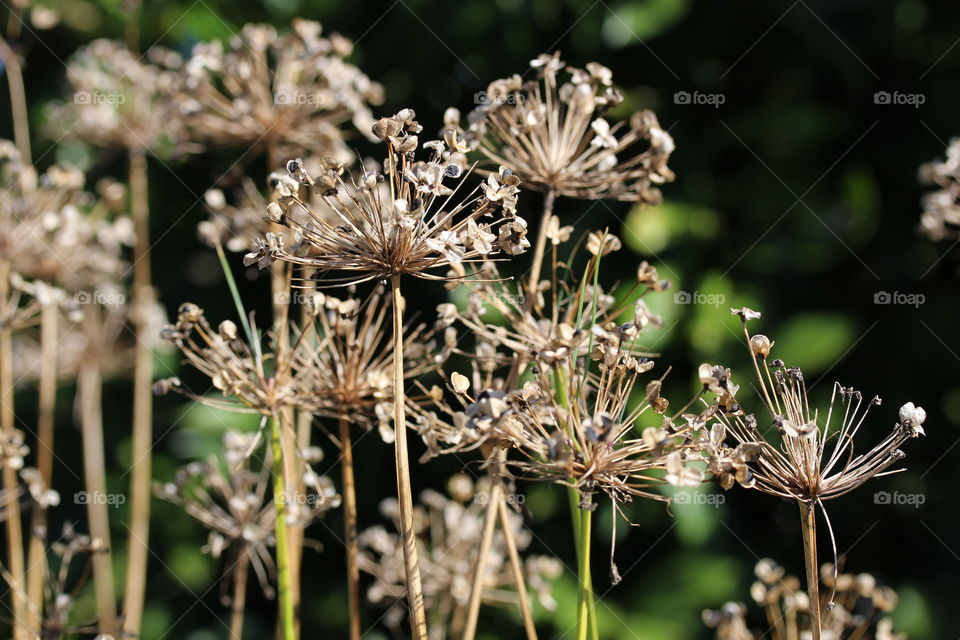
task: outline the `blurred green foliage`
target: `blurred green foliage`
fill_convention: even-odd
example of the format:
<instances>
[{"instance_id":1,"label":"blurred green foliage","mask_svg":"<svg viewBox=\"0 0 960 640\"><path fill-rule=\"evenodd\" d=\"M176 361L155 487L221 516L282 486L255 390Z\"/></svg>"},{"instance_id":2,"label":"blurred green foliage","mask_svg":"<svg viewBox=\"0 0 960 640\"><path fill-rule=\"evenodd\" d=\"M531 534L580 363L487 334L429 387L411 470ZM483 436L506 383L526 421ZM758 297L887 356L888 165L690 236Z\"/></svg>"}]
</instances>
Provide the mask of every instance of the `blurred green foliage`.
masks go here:
<instances>
[{"instance_id":1,"label":"blurred green foliage","mask_svg":"<svg viewBox=\"0 0 960 640\"><path fill-rule=\"evenodd\" d=\"M777 341L777 355L804 367L818 401L826 402L833 379L885 398L861 436L878 439L896 419L896 407L910 399L929 410L928 437L908 450L907 473L881 479L829 506L846 570L873 572L901 593L896 622L916 640L958 637L960 622L950 613L960 580L960 532L954 522L959 466L952 461L960 431L957 253L915 234L921 190L914 177L919 164L941 155L949 136L960 134L957 106L960 48L956 46L957 3L920 0L753 2L733 0L496 0L361 2L286 0L240 3L218 0L146 0L140 22L142 45L162 44L185 53L199 40L230 37L247 20L283 25L298 14L357 40L353 60L387 88L383 113L414 106L428 134L438 129L446 106L473 107L473 94L491 80L525 70L528 59L557 48L571 65L596 60L611 68L627 99L623 111L652 107L678 142L671 164L678 181L664 187L666 202L656 209L633 209L620 203L559 202L556 212L579 229L610 227L627 245L605 263L604 282L629 281L639 260L650 259L675 286L649 301L666 323L649 345L674 367L666 382L669 397L687 397L700 361L726 364L745 386L751 375L739 328L728 307L746 305L765 312L757 328ZM770 555L796 574L803 569L796 508L761 495L733 489L721 504L631 504L627 510L636 527L618 524L617 560L625 581L611 589L603 577L611 520L600 516L595 553L601 635L610 639L685 640L710 637L699 621L700 609L747 598L754 561ZM204 215L196 200L235 158L225 153L151 163L155 276L162 300L171 312L185 299L202 303L212 318L231 317L233 310L212 254L195 240L195 225ZM218 562L200 553L206 533L170 505L155 502L145 640L179 637L190 640L224 637ZM26 33L27 88L35 132L44 125L44 105L65 91L63 62L75 48L96 37L123 37L124 3L119 0L51 0L64 19L52 32ZM166 481L179 463L211 454L224 427L256 428L237 417L165 398L157 402L155 477ZM326 549L306 556L303 618L312 637L344 637L343 561L335 534L342 526L336 514L310 532ZM564 496L553 488L527 485L535 552L555 554L574 565ZM361 526L381 523L376 501L392 493L391 451L373 436L357 443ZM122 489L129 452L130 388L118 379L106 388L111 484ZM91 178L124 172L121 161L47 139L34 152L40 165L67 158L89 167ZM570 572L556 585L557 613L536 612L546 638L563 636L574 622L575 580ZM484 638L515 637L519 626L515 613L488 609L480 627ZM273 609L251 582L249 637L270 634ZM463 464L450 458L416 468L415 488L438 487ZM236 264L245 294L262 315L268 312L268 282ZM922 507L874 505L873 492L898 488L926 494ZM880 90L924 93L921 108L874 104L873 93ZM925 294L921 308L873 303L879 291ZM720 107L674 102L677 91L723 94ZM78 435L69 430L59 437L65 464L79 470ZM415 306L427 309L447 293L425 287ZM79 479L59 474L62 495L79 490ZM705 295L705 304L676 304L679 292ZM534 219L540 197L529 193L521 205ZM66 500L61 517L81 520L83 511ZM60 424L70 424L70 395L64 393ZM5 95L0 134L12 136ZM175 358L158 363L158 373L179 372ZM94 611L91 598L83 597L77 616ZM370 609L365 623L372 626L380 613ZM367 637L387 638L382 628ZM266 168L249 166L255 178Z\"/></svg>"}]
</instances>

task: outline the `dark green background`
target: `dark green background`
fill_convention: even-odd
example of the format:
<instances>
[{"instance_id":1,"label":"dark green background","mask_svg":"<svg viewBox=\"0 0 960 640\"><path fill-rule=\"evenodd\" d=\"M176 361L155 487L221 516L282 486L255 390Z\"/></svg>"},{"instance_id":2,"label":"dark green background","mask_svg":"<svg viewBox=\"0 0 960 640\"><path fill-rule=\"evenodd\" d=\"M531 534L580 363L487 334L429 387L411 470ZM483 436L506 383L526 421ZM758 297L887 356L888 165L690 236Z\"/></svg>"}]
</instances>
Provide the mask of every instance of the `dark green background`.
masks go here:
<instances>
[{"instance_id":1,"label":"dark green background","mask_svg":"<svg viewBox=\"0 0 960 640\"><path fill-rule=\"evenodd\" d=\"M281 25L300 14L358 41L353 60L387 88L383 115L411 105L428 133L438 130L446 106L473 107L473 95L493 79L521 72L539 52L560 49L570 65L596 60L610 67L631 108L653 107L678 144L671 163L678 181L665 187L663 207L634 213L627 204L560 201L557 213L580 229L609 226L623 237L627 248L607 261L607 281L630 277L639 259L653 260L675 286L652 303L667 323L653 345L675 369L666 386L676 404L695 388L695 367L703 360L733 366L746 386L750 371L729 306L747 305L765 312L758 329L776 339L779 356L803 366L822 407L835 379L886 399L861 433L861 449L880 439L894 423L898 406L909 399L928 409L927 439L909 443L906 474L880 479L828 506L848 571L872 571L901 594L896 623L916 640L958 637L960 625L954 612L960 566L955 493L960 474L953 459L960 432L960 339L957 335L957 252L919 237L917 165L941 155L949 137L960 133L957 4L922 0L821 2L501 0L361 2L146 1L141 39L187 52L198 39L227 38L248 20ZM599 517L595 569L603 638L677 640L710 637L699 621L700 609L747 597L755 560L770 555L796 573L803 569L796 507L756 493L733 489L720 508L640 504L629 507L640 528L619 527L618 561L625 582L610 590L604 577L610 518ZM199 302L215 320L233 313L212 252L196 242L195 224L206 215L197 199L241 153L224 152L151 165L155 280L170 313L184 300ZM216 583L221 565L199 552L206 532L171 506L155 501L145 637L196 640L226 636ZM89 162L92 177L123 174L123 162L74 145L57 149L39 137L45 103L66 92L63 62L75 48L96 37L122 37L124 15L114 3L74 0L57 4L66 19L56 30L27 35L27 88L40 166L64 157ZM307 637L342 637L345 624L342 554L334 534L342 525L338 512L309 531L327 550L306 557L303 617ZM165 397L156 403L156 479L168 479L178 464L214 451L225 418ZM536 552L556 554L573 566L563 493L550 487L529 488ZM373 435L357 445L362 526L381 522L375 503L393 490L390 450ZM131 397L128 382L115 379L105 389L111 489L126 492ZM543 637L572 637L576 581L569 572L555 589L562 611L542 621ZM70 390L60 397L62 458L80 475L79 437L71 422ZM519 620L507 612L486 610L480 627L486 638L519 636ZM270 634L274 610L251 586L248 637ZM460 463L451 459L415 468L415 489L439 485ZM83 510L69 498L80 486L70 473L57 468L63 518L82 519ZM924 494L920 508L874 504L873 493L882 490ZM251 305L267 312L268 280L251 272L243 287ZM921 108L874 104L875 91L923 94ZM924 294L921 307L873 304L877 291ZM721 107L674 104L676 91L724 94ZM720 305L674 305L674 291L725 296ZM425 310L444 297L443 289L421 287L410 297ZM534 220L541 198L529 192L519 206ZM2 97L2 136L11 137L6 96ZM90 593L79 606L77 620L94 611ZM19 401L29 422L33 395L25 391ZM253 162L247 170L259 179L265 167ZM122 550L125 528L116 526L116 546ZM178 366L172 356L157 371Z\"/></svg>"}]
</instances>

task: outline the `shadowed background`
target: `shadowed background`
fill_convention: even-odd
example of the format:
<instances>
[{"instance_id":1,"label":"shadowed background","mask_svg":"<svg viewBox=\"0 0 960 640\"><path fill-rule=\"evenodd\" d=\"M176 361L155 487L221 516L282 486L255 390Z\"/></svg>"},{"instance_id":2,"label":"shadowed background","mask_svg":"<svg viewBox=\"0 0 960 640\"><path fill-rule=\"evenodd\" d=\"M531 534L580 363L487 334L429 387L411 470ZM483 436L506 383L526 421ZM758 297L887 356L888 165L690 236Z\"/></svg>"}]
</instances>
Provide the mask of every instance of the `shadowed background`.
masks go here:
<instances>
[{"instance_id":1,"label":"shadowed background","mask_svg":"<svg viewBox=\"0 0 960 640\"><path fill-rule=\"evenodd\" d=\"M186 54L196 41L230 37L247 21L286 26L294 15L314 19L357 42L352 60L387 89L381 116L413 106L428 135L437 132L446 106L470 110L489 80L524 72L531 57L558 48L569 65L597 61L611 68L627 99L617 113L652 107L677 143L670 165L678 179L664 188L665 204L641 212L624 203L561 200L556 212L579 231L607 226L624 240L625 249L605 261L607 283L632 277L640 259L651 260L674 285L650 301L666 322L650 344L673 369L665 389L676 404L694 389L696 366L704 361L734 367L735 381L748 385L750 366L731 306L749 305L765 314L752 328L776 340L775 355L803 368L818 405L825 407L834 380L885 399L859 435L867 448L887 433L902 402L913 401L928 409L927 438L908 444L905 473L877 480L828 505L846 571L870 571L901 594L895 624L915 640L957 637L960 623L952 613L960 579L960 532L955 525L956 445L960 436L960 339L956 332L959 251L918 236L918 165L942 155L949 137L960 133L957 107L960 64L955 4L922 0L772 3L602 0L398 2L147 0L143 10L141 45L161 44ZM603 638L657 640L708 638L699 611L732 600L748 601L753 563L768 555L801 576L802 551L796 506L737 488L707 505L632 504L626 509L639 527L618 526L617 559L624 581L612 589L604 576L611 521L602 504L593 554ZM150 163L154 280L171 316L181 301L199 302L214 320L233 316L232 306L214 254L196 239L196 224L207 216L200 197L237 160L238 151ZM221 563L199 552L207 533L171 505L154 501L145 640L224 638L226 611L218 600ZM53 1L63 20L53 31L27 33L27 90L34 132L43 126L44 104L66 92L63 61L79 46L97 37L122 37L124 13L116 1ZM302 622L311 637L339 637L347 627L340 513L336 512L307 531L325 550L305 555ZM236 425L238 418L168 397L157 399L155 479L167 480L181 463L215 452L225 423ZM574 560L564 493L554 487L526 485L534 542L528 552L556 554L572 569ZM361 528L383 522L376 503L393 492L392 451L373 433L356 445ZM104 389L110 487L123 492L128 484L130 383L112 379ZM122 158L106 159L80 144L58 145L48 138L35 146L39 166L69 159L89 168L91 177L123 174ZM577 587L572 570L555 587L559 613L537 612L544 638L571 638ZM414 468L414 490L441 486L463 463L451 457ZM233 257L245 295L262 314L269 313L269 278L244 269ZM479 637L510 637L521 629L515 613L484 608ZM274 610L250 582L249 636L270 634ZM53 515L83 521L83 507L70 500L81 480L57 468L58 486L65 504ZM79 432L62 428L63 462L80 477ZM441 287L416 287L410 291L411 306L428 311L447 294ZM923 505L877 504L878 491L923 495ZM884 293L923 294L923 304L881 304ZM531 221L539 215L540 196L526 191L519 206ZM922 96L922 105L886 104L879 93ZM389 637L369 607L364 621L371 639ZM338 481L334 447L318 436L329 457L323 469ZM72 393L63 393L58 424L70 424ZM12 138L8 102L3 95L0 135ZM157 363L158 376L180 373L176 356ZM267 168L254 162L244 169L259 181ZM92 597L84 597L77 617L94 610ZM24 399L24 419L33 403Z\"/></svg>"}]
</instances>

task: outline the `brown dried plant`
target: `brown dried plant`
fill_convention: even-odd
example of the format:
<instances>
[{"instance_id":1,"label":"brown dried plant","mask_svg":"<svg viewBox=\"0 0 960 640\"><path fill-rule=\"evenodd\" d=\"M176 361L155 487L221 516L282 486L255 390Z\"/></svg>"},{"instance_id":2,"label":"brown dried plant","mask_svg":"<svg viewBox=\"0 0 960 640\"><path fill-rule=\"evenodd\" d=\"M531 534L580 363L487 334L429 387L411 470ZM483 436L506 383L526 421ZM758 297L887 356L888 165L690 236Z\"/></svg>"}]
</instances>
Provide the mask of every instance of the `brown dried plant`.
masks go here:
<instances>
[{"instance_id":1,"label":"brown dried plant","mask_svg":"<svg viewBox=\"0 0 960 640\"><path fill-rule=\"evenodd\" d=\"M921 183L931 185L935 189L923 195L922 204L923 209L920 221L920 231L934 241L956 238L960 232L960 138L954 138L950 142L944 159L927 163L920 167L919 176Z\"/></svg>"},{"instance_id":2,"label":"brown dried plant","mask_svg":"<svg viewBox=\"0 0 960 640\"><path fill-rule=\"evenodd\" d=\"M755 565L756 581L751 585L750 596L754 603L763 609L766 620L764 628L753 632L748 625L748 608L742 603L727 602L720 610L707 610L703 612L703 621L708 627L716 629L716 640L758 640L768 637L772 640L786 640L811 637L813 620L808 594L803 590L799 579L785 573L785 569L772 560L764 558ZM854 574L838 573L832 564L824 564L819 572L822 586L835 592L833 607L826 608L820 603L825 612L822 621L823 638L855 640L906 640L907 635L894 632L892 621L888 615L896 606L898 598L894 589L880 585L873 575L866 573Z\"/></svg>"},{"instance_id":3,"label":"brown dried plant","mask_svg":"<svg viewBox=\"0 0 960 640\"><path fill-rule=\"evenodd\" d=\"M274 598L275 592L271 583L276 580L277 567L270 555L270 548L276 545L276 519L284 516L290 525L304 528L330 510L338 507L341 500L329 478L315 473L309 465L322 460L322 452L315 448L297 453L305 464L304 481L305 492L289 495L282 509L268 495L271 463L260 432L246 433L227 431L223 438L224 452L222 461L214 457L204 462L190 463L178 470L173 482L156 485L155 492L158 497L177 505L210 530L208 541L202 550L215 558L225 557L224 573L227 579L222 582L221 601L231 608L230 638L242 638L248 568L252 567L265 597Z\"/></svg>"},{"instance_id":4,"label":"brown dried plant","mask_svg":"<svg viewBox=\"0 0 960 640\"><path fill-rule=\"evenodd\" d=\"M431 640L460 637L470 594L474 568L473 557L483 535L484 512L490 493L485 479L476 483L466 474L455 474L447 483L450 498L432 490L423 491L414 513L417 533L423 552L422 561L425 607L431 620L436 621L430 629ZM367 589L367 598L374 606L389 607L386 624L398 634L405 614L404 600L406 596L405 575L399 537L382 526L374 526L360 533L360 568L377 580ZM514 604L519 594L509 588L515 580L510 566L512 549L524 550L530 543L532 537L519 514L511 511L508 530L496 536L490 546L482 580L484 602L495 607ZM562 565L551 556L527 556L523 565L524 578L529 588L534 591L541 606L551 611L558 606L551 593L551 583L562 574ZM381 512L399 526L398 509L394 498L381 502ZM512 545L506 542L507 535L513 538Z\"/></svg>"},{"instance_id":5,"label":"brown dried plant","mask_svg":"<svg viewBox=\"0 0 960 640\"><path fill-rule=\"evenodd\" d=\"M588 63L585 70L566 66L557 52L539 56L530 62L530 70L536 73L538 79L525 81L519 74L489 83L483 100L467 117L466 131L461 130L459 110L449 109L445 115L445 125L450 131L462 132L470 148L479 150L486 160L481 170L491 171L498 165L508 167L530 188L544 193L544 205L538 228L526 294L534 297L539 286L548 230L559 226L551 222L556 197L621 200L654 205L662 201L658 185L673 181L675 174L666 166L675 145L671 136L661 128L654 113L648 110L638 111L626 121L609 122L608 113L622 103L624 97L613 85L612 71L597 62Z\"/></svg>"},{"instance_id":6,"label":"brown dried plant","mask_svg":"<svg viewBox=\"0 0 960 640\"><path fill-rule=\"evenodd\" d=\"M816 405L811 409L804 375L798 367L789 367L780 359L769 359L774 343L762 334L751 335L747 328L747 321L761 317L759 313L742 307L731 311L741 318L744 334L751 356L761 399L777 433L763 432L756 416L745 412L736 401L737 386L732 383L729 371L719 367L701 366L701 375L708 387L718 395L720 404L729 404L733 411L716 414L718 423L703 440L709 469L717 473L725 487L731 486L735 480L745 487L797 502L800 508L810 602L818 603L816 512L818 506L826 518L824 502L847 494L873 478L898 472L887 470L906 456L900 447L909 440L924 435L925 411L911 402L900 407L899 420L889 434L871 449L855 454L854 440L872 407L881 405L880 397L865 401L860 391L835 384L824 416ZM811 608L813 640L821 640L822 612L818 605ZM723 444L727 435L732 439L733 447ZM831 597L826 608L833 606Z\"/></svg>"},{"instance_id":7,"label":"brown dried plant","mask_svg":"<svg viewBox=\"0 0 960 640\"><path fill-rule=\"evenodd\" d=\"M271 168L277 159L307 149L321 156L330 155L348 162L353 156L344 144L344 124L349 123L369 137L373 119L369 107L383 101L383 88L345 60L350 54L353 43L336 33L324 38L320 23L296 18L290 30L280 35L272 25L248 24L224 46L218 41L197 44L184 66L182 90L174 96L192 139L203 145L257 147L266 150Z\"/></svg>"},{"instance_id":8,"label":"brown dried plant","mask_svg":"<svg viewBox=\"0 0 960 640\"><path fill-rule=\"evenodd\" d=\"M444 141L429 141L422 146L430 152L427 160L415 160L421 128L412 109L404 109L391 117L379 119L372 127L373 134L388 145L384 173L367 168L357 177L346 172L342 163L333 159L323 162L323 171L314 178L298 158L287 163L291 177L318 196L324 210L317 212L299 195L300 187L294 188L266 208L272 222L293 231L293 245L287 246L283 235L270 233L255 242L244 263L264 267L278 260L310 269L310 277L301 277L300 283L347 284L390 280L392 293L394 353L404 353L404 302L399 283L403 274L430 280L450 280L451 276L440 276L429 272L447 266L454 271L453 279L463 279L467 273L463 265L482 260L499 252L515 255L527 249L526 223L515 214L519 181L506 169L489 178L467 194L458 194L466 179L465 145L452 131ZM412 517L413 504L406 439L406 398L403 392L404 362L393 358L395 449L400 511L403 527L411 626L415 640L427 638ZM306 212L309 221L301 224L289 210Z\"/></svg>"}]
</instances>

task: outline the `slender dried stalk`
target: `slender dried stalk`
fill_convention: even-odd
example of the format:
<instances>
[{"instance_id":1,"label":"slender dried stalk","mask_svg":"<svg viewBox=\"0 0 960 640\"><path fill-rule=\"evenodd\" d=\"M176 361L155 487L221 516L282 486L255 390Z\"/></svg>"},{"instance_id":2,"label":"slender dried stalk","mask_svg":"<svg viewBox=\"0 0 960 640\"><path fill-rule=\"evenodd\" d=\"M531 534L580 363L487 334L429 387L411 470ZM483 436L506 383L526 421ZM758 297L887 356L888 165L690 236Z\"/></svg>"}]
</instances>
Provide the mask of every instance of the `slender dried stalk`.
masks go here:
<instances>
[{"instance_id":1,"label":"slender dried stalk","mask_svg":"<svg viewBox=\"0 0 960 640\"><path fill-rule=\"evenodd\" d=\"M23 545L17 477L17 471L8 465L4 465L2 476L3 489L6 496L4 507L6 519L7 539L7 571L9 575L13 621L13 639L19 640L28 636L25 626L24 570ZM13 365L12 360L12 329L0 326L0 428L7 433L15 428ZM0 318L7 312L6 306L9 294L9 280L10 270L9 263L3 261L0 265Z\"/></svg>"},{"instance_id":2,"label":"slender dried stalk","mask_svg":"<svg viewBox=\"0 0 960 640\"><path fill-rule=\"evenodd\" d=\"M391 278L394 346L393 351L394 368L393 366L395 450L397 489L403 545L405 572L412 633L413 640L427 640L427 628L418 558L416 535L413 520L413 501L407 444L404 384L403 355L404 351L403 320L404 300L401 291L399 274L393 274Z\"/></svg>"},{"instance_id":3,"label":"slender dried stalk","mask_svg":"<svg viewBox=\"0 0 960 640\"><path fill-rule=\"evenodd\" d=\"M532 307L536 298L546 246L547 234L550 219L553 214L554 203L556 194L551 187L545 193L543 211L541 215L532 261L532 265L527 287L527 308Z\"/></svg>"},{"instance_id":4,"label":"slender dried stalk","mask_svg":"<svg viewBox=\"0 0 960 640\"><path fill-rule=\"evenodd\" d=\"M342 452L341 463L343 507L344 513L344 530L347 554L347 573L349 608L349 626L350 640L359 640L361 636L360 592L359 579L357 529L357 510L350 424L346 419L339 419L339 436Z\"/></svg>"},{"instance_id":5,"label":"slender dried stalk","mask_svg":"<svg viewBox=\"0 0 960 640\"><path fill-rule=\"evenodd\" d=\"M87 493L86 500L90 534L93 539L98 541L103 550L93 555L92 559L99 628L102 633L111 634L117 631L115 597L106 485L101 396L101 380L100 363L96 357L89 357L84 360L78 379L78 390L80 397L84 468L84 482ZM94 349L99 318L96 307L91 305L84 314L90 348Z\"/></svg>"},{"instance_id":6,"label":"slender dried stalk","mask_svg":"<svg viewBox=\"0 0 960 640\"><path fill-rule=\"evenodd\" d=\"M28 165L32 163L27 104L24 86L22 68L19 57L4 38L0 35L0 57L4 64L8 82L13 122L15 143L22 156L22 160Z\"/></svg>"},{"instance_id":7,"label":"slender dried stalk","mask_svg":"<svg viewBox=\"0 0 960 640\"><path fill-rule=\"evenodd\" d=\"M289 556L289 534L286 521L286 494L284 476L284 458L281 437L281 428L279 418L275 415L270 418L271 432L273 489L275 510L275 527L280 639L285 640L294 640L296 636L296 627Z\"/></svg>"},{"instance_id":8,"label":"slender dried stalk","mask_svg":"<svg viewBox=\"0 0 960 640\"><path fill-rule=\"evenodd\" d=\"M511 568L517 588L520 609L523 620L527 640L537 640L537 634L533 620L529 597L526 587L526 581L512 529L509 522L509 514L505 501L501 500L498 505L499 519L509 557Z\"/></svg>"},{"instance_id":9,"label":"slender dried stalk","mask_svg":"<svg viewBox=\"0 0 960 640\"><path fill-rule=\"evenodd\" d=\"M491 473L491 484L488 497L488 505L485 513L483 534L477 551L478 555L474 566L469 603L467 613L467 620L462 638L466 640L473 640L475 636L479 611L483 589L484 567L486 560L489 555L498 514L496 504L503 501L503 486L496 475Z\"/></svg>"},{"instance_id":10,"label":"slender dried stalk","mask_svg":"<svg viewBox=\"0 0 960 640\"><path fill-rule=\"evenodd\" d=\"M244 620L247 576L249 564L249 556L246 548L242 545L239 549L239 556L233 577L233 592L231 605L230 640L241 640Z\"/></svg>"},{"instance_id":11,"label":"slender dried stalk","mask_svg":"<svg viewBox=\"0 0 960 640\"><path fill-rule=\"evenodd\" d=\"M812 640L821 640L821 616L819 592L819 582L817 558L816 510L814 504L801 501L799 503L803 536L804 554L808 594L810 603Z\"/></svg>"},{"instance_id":12,"label":"slender dried stalk","mask_svg":"<svg viewBox=\"0 0 960 640\"><path fill-rule=\"evenodd\" d=\"M136 236L133 267L133 305L137 340L135 349L132 460L130 488L131 514L125 589L123 605L124 618L123 627L126 633L139 635L143 611L149 549L149 525L151 492L152 442L152 392L153 370L152 355L145 331L145 320L152 300L149 225L149 212L146 156L143 147L129 150L129 173L132 215Z\"/></svg>"},{"instance_id":13,"label":"slender dried stalk","mask_svg":"<svg viewBox=\"0 0 960 640\"><path fill-rule=\"evenodd\" d=\"M52 484L54 433L54 417L57 388L58 307L54 304L44 304L41 310L41 352L39 394L38 427L36 454L36 464L44 487L50 488ZM43 589L47 566L44 557L46 553L44 536L38 532L45 532L47 524L47 513L43 506L35 504L32 511L31 532L28 555L27 590L28 607L27 616L28 629L39 629L41 625L44 598Z\"/></svg>"}]
</instances>

